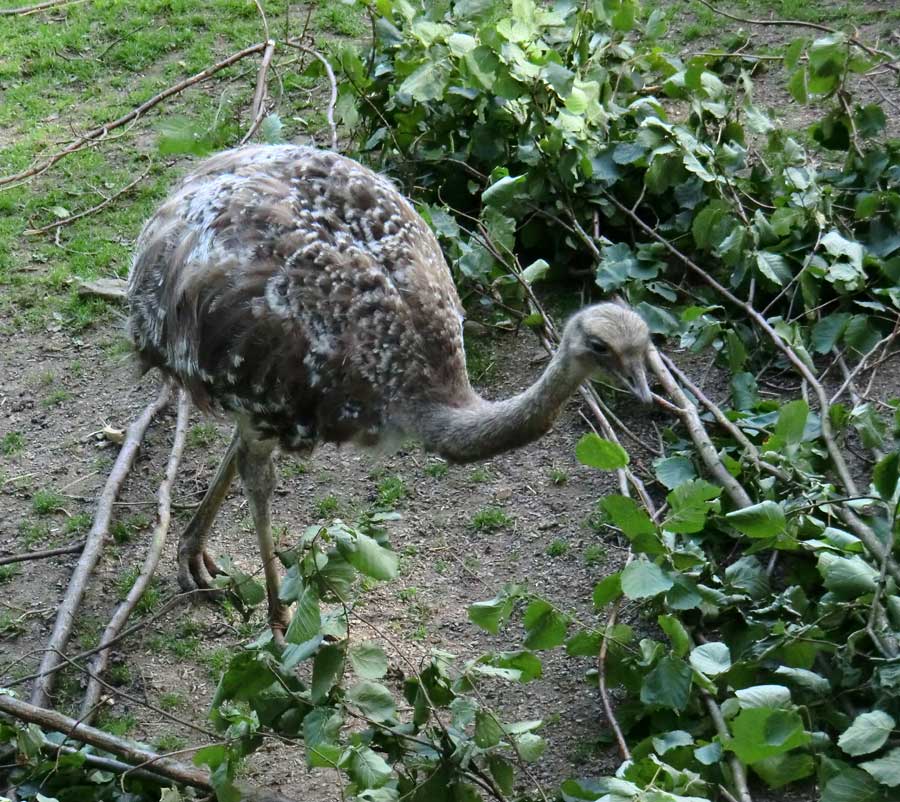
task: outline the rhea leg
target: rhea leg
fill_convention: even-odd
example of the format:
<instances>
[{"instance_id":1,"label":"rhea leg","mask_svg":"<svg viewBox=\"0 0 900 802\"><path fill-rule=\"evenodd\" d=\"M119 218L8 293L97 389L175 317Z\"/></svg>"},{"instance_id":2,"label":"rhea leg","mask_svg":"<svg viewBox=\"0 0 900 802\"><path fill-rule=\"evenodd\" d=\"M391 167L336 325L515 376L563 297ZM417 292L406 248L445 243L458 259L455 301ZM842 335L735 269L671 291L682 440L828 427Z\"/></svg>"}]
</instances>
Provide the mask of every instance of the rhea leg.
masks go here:
<instances>
[{"instance_id":1,"label":"rhea leg","mask_svg":"<svg viewBox=\"0 0 900 802\"><path fill-rule=\"evenodd\" d=\"M178 554L178 581L183 590L208 589L211 585L211 576L221 573L212 558L206 550L206 543L209 531L233 481L236 473L236 460L241 439L239 431L236 427L227 450L220 463L216 473L202 501L182 535L180 540Z\"/></svg>"},{"instance_id":2,"label":"rhea leg","mask_svg":"<svg viewBox=\"0 0 900 802\"><path fill-rule=\"evenodd\" d=\"M273 440L255 440L251 434L243 431L237 451L237 466L254 523L265 577L270 625L277 642L282 642L289 622L288 610L279 599L280 580L277 557L272 536L270 511L272 495L276 482L273 454L275 444Z\"/></svg>"}]
</instances>

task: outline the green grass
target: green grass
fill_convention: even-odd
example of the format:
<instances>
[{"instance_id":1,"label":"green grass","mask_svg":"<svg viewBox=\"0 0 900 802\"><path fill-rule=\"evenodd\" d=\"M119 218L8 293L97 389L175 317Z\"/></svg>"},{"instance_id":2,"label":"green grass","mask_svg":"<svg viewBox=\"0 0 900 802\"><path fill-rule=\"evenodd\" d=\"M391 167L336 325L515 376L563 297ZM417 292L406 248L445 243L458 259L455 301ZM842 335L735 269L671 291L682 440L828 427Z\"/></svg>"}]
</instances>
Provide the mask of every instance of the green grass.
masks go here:
<instances>
[{"instance_id":1,"label":"green grass","mask_svg":"<svg viewBox=\"0 0 900 802\"><path fill-rule=\"evenodd\" d=\"M160 737L155 741L155 745L158 752L164 754L178 752L186 747L187 741L182 737L172 734L167 734Z\"/></svg>"},{"instance_id":2,"label":"green grass","mask_svg":"<svg viewBox=\"0 0 900 802\"><path fill-rule=\"evenodd\" d=\"M21 540L26 547L30 547L41 541L46 540L50 534L50 527L48 523L41 521L22 521L19 526L19 532Z\"/></svg>"},{"instance_id":3,"label":"green grass","mask_svg":"<svg viewBox=\"0 0 900 802\"><path fill-rule=\"evenodd\" d=\"M5 434L0 439L0 452L5 456L13 456L21 452L25 446L25 437L19 432L12 431Z\"/></svg>"},{"instance_id":4,"label":"green grass","mask_svg":"<svg viewBox=\"0 0 900 802\"><path fill-rule=\"evenodd\" d=\"M339 503L336 497L330 495L317 499L314 506L318 518L325 518L330 517L336 514L339 508Z\"/></svg>"},{"instance_id":5,"label":"green grass","mask_svg":"<svg viewBox=\"0 0 900 802\"><path fill-rule=\"evenodd\" d=\"M548 477L551 483L557 486L564 485L568 480L568 475L565 471L555 467L552 467L548 473Z\"/></svg>"},{"instance_id":6,"label":"green grass","mask_svg":"<svg viewBox=\"0 0 900 802\"><path fill-rule=\"evenodd\" d=\"M482 484L492 480L492 475L488 469L484 467L476 467L470 472L469 481L474 484Z\"/></svg>"},{"instance_id":7,"label":"green grass","mask_svg":"<svg viewBox=\"0 0 900 802\"><path fill-rule=\"evenodd\" d=\"M201 448L211 446L219 442L219 433L217 427L212 423L203 423L192 426L188 432L187 440L189 445L194 448Z\"/></svg>"},{"instance_id":8,"label":"green grass","mask_svg":"<svg viewBox=\"0 0 900 802\"><path fill-rule=\"evenodd\" d=\"M592 544L585 548L583 555L583 560L586 565L591 566L599 565L606 562L607 554L607 550L602 546L596 544Z\"/></svg>"},{"instance_id":9,"label":"green grass","mask_svg":"<svg viewBox=\"0 0 900 802\"><path fill-rule=\"evenodd\" d=\"M158 604L160 597L160 593L154 578L146 588L135 606L135 610L140 613L147 613L152 611ZM140 566L132 566L118 577L116 581L116 589L120 600L124 600L136 582L141 571Z\"/></svg>"},{"instance_id":10,"label":"green grass","mask_svg":"<svg viewBox=\"0 0 900 802\"><path fill-rule=\"evenodd\" d=\"M123 737L127 735L135 728L137 721L135 717L130 713L126 713L119 715L113 715L101 710L101 712L98 716L98 721L97 726L101 729L115 736Z\"/></svg>"},{"instance_id":11,"label":"green grass","mask_svg":"<svg viewBox=\"0 0 900 802\"><path fill-rule=\"evenodd\" d=\"M471 526L478 531L486 532L495 531L512 525L512 518L500 508L492 507L486 507L476 512L472 518Z\"/></svg>"},{"instance_id":12,"label":"green grass","mask_svg":"<svg viewBox=\"0 0 900 802\"><path fill-rule=\"evenodd\" d=\"M183 706L186 701L183 695L177 692L165 692L159 698L159 707L167 711L173 711Z\"/></svg>"},{"instance_id":13,"label":"green grass","mask_svg":"<svg viewBox=\"0 0 900 802\"><path fill-rule=\"evenodd\" d=\"M16 576L19 572L19 566L16 564L0 565L0 584L6 583Z\"/></svg>"},{"instance_id":14,"label":"green grass","mask_svg":"<svg viewBox=\"0 0 900 802\"><path fill-rule=\"evenodd\" d=\"M140 514L136 514L124 519L114 521L110 528L110 532L116 544L121 545L128 543L134 535L151 525L148 517Z\"/></svg>"},{"instance_id":15,"label":"green grass","mask_svg":"<svg viewBox=\"0 0 900 802\"><path fill-rule=\"evenodd\" d=\"M65 535L80 534L87 532L92 523L92 516L88 513L79 513L68 518L63 527L63 531Z\"/></svg>"},{"instance_id":16,"label":"green grass","mask_svg":"<svg viewBox=\"0 0 900 802\"><path fill-rule=\"evenodd\" d=\"M566 555L569 550L569 544L565 541L560 539L556 539L547 547L546 552L549 557L561 557Z\"/></svg>"},{"instance_id":17,"label":"green grass","mask_svg":"<svg viewBox=\"0 0 900 802\"><path fill-rule=\"evenodd\" d=\"M399 476L391 476L382 480L378 485L376 501L378 507L391 509L402 499L407 497L409 490L403 478Z\"/></svg>"},{"instance_id":18,"label":"green grass","mask_svg":"<svg viewBox=\"0 0 900 802\"><path fill-rule=\"evenodd\" d=\"M48 515L59 511L63 505L63 497L54 491L46 489L43 489L36 492L32 499L32 508L35 513L39 515Z\"/></svg>"},{"instance_id":19,"label":"green grass","mask_svg":"<svg viewBox=\"0 0 900 802\"><path fill-rule=\"evenodd\" d=\"M425 467L425 473L432 478L439 479L445 477L449 469L448 463L441 461L431 463Z\"/></svg>"},{"instance_id":20,"label":"green grass","mask_svg":"<svg viewBox=\"0 0 900 802\"><path fill-rule=\"evenodd\" d=\"M295 478L307 474L310 469L306 463L293 459L289 459L284 462L281 467L281 473L286 478Z\"/></svg>"}]
</instances>

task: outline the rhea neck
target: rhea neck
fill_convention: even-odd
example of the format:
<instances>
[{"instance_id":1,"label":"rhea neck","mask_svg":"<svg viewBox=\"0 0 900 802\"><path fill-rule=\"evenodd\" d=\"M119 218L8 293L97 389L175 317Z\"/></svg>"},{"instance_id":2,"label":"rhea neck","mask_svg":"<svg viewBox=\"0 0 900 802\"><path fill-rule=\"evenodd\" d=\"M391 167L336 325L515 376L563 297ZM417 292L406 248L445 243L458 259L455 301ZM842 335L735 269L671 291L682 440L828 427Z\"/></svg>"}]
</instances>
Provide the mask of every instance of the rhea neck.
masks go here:
<instances>
[{"instance_id":1,"label":"rhea neck","mask_svg":"<svg viewBox=\"0 0 900 802\"><path fill-rule=\"evenodd\" d=\"M465 391L457 403L426 403L415 414L416 419L410 422L410 428L417 433L427 450L436 452L451 462L469 462L484 459L532 442L548 431L563 405L594 369L573 356L565 339L540 377L532 386L514 397L500 401L491 401L481 398L465 381Z\"/></svg>"}]
</instances>

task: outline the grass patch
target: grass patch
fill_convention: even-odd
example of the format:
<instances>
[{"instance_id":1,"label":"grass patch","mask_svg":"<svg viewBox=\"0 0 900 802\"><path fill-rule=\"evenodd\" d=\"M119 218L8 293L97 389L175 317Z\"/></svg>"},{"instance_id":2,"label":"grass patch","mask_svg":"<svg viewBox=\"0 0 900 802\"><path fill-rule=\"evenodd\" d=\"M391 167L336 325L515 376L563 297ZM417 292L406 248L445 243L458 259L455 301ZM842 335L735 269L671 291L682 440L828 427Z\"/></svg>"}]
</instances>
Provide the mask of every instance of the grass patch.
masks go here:
<instances>
[{"instance_id":1,"label":"grass patch","mask_svg":"<svg viewBox=\"0 0 900 802\"><path fill-rule=\"evenodd\" d=\"M196 424L190 428L187 438L189 445L195 448L199 448L211 446L215 444L219 441L219 433L217 427L211 423Z\"/></svg>"},{"instance_id":2,"label":"grass patch","mask_svg":"<svg viewBox=\"0 0 900 802\"><path fill-rule=\"evenodd\" d=\"M560 486L566 484L569 478L567 472L553 466L548 473L548 478L553 485Z\"/></svg>"},{"instance_id":3,"label":"grass patch","mask_svg":"<svg viewBox=\"0 0 900 802\"><path fill-rule=\"evenodd\" d=\"M470 472L469 481L473 484L482 484L491 480L492 476L489 470L484 467L477 467Z\"/></svg>"},{"instance_id":4,"label":"grass patch","mask_svg":"<svg viewBox=\"0 0 900 802\"><path fill-rule=\"evenodd\" d=\"M512 518L505 512L501 509L496 507L486 507L475 513L471 522L472 527L478 531L486 532L495 531L512 525Z\"/></svg>"},{"instance_id":5,"label":"grass patch","mask_svg":"<svg viewBox=\"0 0 900 802\"><path fill-rule=\"evenodd\" d=\"M447 475L449 468L448 463L441 461L437 462L434 462L426 466L424 470L427 475L433 478L438 479L442 478Z\"/></svg>"},{"instance_id":6,"label":"grass patch","mask_svg":"<svg viewBox=\"0 0 900 802\"><path fill-rule=\"evenodd\" d=\"M547 547L546 552L549 557L561 557L566 555L569 550L569 544L565 541L560 539L556 539Z\"/></svg>"},{"instance_id":7,"label":"grass patch","mask_svg":"<svg viewBox=\"0 0 900 802\"><path fill-rule=\"evenodd\" d=\"M5 456L13 456L21 452L25 446L25 438L21 433L12 431L5 434L0 439L0 452Z\"/></svg>"},{"instance_id":8,"label":"grass patch","mask_svg":"<svg viewBox=\"0 0 900 802\"><path fill-rule=\"evenodd\" d=\"M316 513L319 518L325 518L330 517L336 514L339 508L339 503L336 497L330 495L321 498L316 501L314 506Z\"/></svg>"},{"instance_id":9,"label":"grass patch","mask_svg":"<svg viewBox=\"0 0 900 802\"><path fill-rule=\"evenodd\" d=\"M35 513L39 515L48 515L62 510L63 500L61 495L51 490L43 489L36 492L32 499L32 508Z\"/></svg>"},{"instance_id":10,"label":"grass patch","mask_svg":"<svg viewBox=\"0 0 900 802\"><path fill-rule=\"evenodd\" d=\"M382 508L393 508L399 500L407 497L409 493L408 487L402 477L398 476L392 476L384 479L378 484L376 505Z\"/></svg>"},{"instance_id":11,"label":"grass patch","mask_svg":"<svg viewBox=\"0 0 900 802\"><path fill-rule=\"evenodd\" d=\"M0 584L2 584L11 581L19 572L19 566L16 564L0 565Z\"/></svg>"},{"instance_id":12,"label":"grass patch","mask_svg":"<svg viewBox=\"0 0 900 802\"><path fill-rule=\"evenodd\" d=\"M586 565L591 566L602 564L606 562L607 554L607 550L602 546L595 544L593 544L585 548L583 555L583 560Z\"/></svg>"}]
</instances>

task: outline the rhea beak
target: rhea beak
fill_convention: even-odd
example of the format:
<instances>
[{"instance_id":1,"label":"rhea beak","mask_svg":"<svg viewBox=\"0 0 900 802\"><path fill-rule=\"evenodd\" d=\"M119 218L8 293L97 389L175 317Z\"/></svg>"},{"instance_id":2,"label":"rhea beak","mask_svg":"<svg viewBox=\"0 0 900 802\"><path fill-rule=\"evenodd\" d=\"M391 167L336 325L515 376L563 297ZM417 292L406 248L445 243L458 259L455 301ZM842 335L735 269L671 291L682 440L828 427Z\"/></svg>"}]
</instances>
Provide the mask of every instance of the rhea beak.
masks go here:
<instances>
[{"instance_id":1,"label":"rhea beak","mask_svg":"<svg viewBox=\"0 0 900 802\"><path fill-rule=\"evenodd\" d=\"M648 383L645 366L641 360L633 364L625 366L619 376L621 380L636 397L643 403L648 404L652 402L653 396Z\"/></svg>"}]
</instances>

